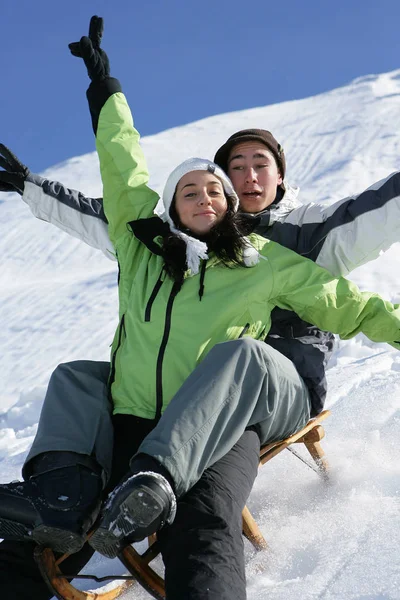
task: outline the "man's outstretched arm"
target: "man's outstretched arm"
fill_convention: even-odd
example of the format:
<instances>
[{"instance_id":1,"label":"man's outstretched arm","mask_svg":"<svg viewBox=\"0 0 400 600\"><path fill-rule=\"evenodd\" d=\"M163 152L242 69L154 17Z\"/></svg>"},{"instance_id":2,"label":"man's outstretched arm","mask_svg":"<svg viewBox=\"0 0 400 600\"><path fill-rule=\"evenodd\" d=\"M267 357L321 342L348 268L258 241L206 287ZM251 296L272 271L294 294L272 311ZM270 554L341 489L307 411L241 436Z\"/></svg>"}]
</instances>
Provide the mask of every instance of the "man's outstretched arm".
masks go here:
<instances>
[{"instance_id":1,"label":"man's outstretched arm","mask_svg":"<svg viewBox=\"0 0 400 600\"><path fill-rule=\"evenodd\" d=\"M334 276L345 276L355 269L375 259L395 243L400 241L400 172L395 172L386 178L372 185L366 190L359 194L328 205L316 204L307 204L293 210L283 223L275 225L270 236L274 240L308 258L331 272Z\"/></svg>"},{"instance_id":2,"label":"man's outstretched arm","mask_svg":"<svg viewBox=\"0 0 400 600\"><path fill-rule=\"evenodd\" d=\"M102 199L87 197L79 191L71 189L58 182L49 180L31 172L6 146L0 143L0 191L19 193L30 209L33 215L42 220L53 224L67 233L102 251L109 258L115 261L115 252L108 235L108 224L104 213Z\"/></svg>"}]
</instances>

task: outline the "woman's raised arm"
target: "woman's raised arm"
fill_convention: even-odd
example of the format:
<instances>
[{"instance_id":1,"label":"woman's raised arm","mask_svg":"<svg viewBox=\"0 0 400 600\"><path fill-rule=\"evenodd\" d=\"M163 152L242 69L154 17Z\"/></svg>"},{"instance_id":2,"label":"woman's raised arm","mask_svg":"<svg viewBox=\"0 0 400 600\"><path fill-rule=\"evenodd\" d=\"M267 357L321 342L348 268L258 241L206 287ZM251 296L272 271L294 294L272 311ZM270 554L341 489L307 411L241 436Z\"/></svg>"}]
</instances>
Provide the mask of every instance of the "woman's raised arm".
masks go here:
<instances>
[{"instance_id":1,"label":"woman's raised arm","mask_svg":"<svg viewBox=\"0 0 400 600\"><path fill-rule=\"evenodd\" d=\"M160 197L148 187L148 174L146 162L139 141L140 137L133 125L132 117L118 80L111 78L108 57L100 45L103 29L103 19L94 15L91 20L88 37L84 36L80 41L69 45L72 54L84 60L91 82L87 94L100 162L100 167L103 185L104 210L109 223L109 232L110 238L116 248L120 239L128 233L127 222L151 216Z\"/></svg>"}]
</instances>

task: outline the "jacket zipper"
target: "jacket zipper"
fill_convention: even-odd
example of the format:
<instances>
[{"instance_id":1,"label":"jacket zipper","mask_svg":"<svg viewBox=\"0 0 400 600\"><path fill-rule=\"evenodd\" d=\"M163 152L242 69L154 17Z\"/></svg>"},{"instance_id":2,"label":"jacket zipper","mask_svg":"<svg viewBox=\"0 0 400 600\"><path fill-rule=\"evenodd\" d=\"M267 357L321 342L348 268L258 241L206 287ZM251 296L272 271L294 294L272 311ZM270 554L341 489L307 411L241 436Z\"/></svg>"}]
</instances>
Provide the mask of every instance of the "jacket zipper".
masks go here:
<instances>
[{"instance_id":1,"label":"jacket zipper","mask_svg":"<svg viewBox=\"0 0 400 600\"><path fill-rule=\"evenodd\" d=\"M242 338L247 332L249 329L250 325L251 324L247 323L246 324L242 330L242 331L239 336L238 339Z\"/></svg>"},{"instance_id":2,"label":"jacket zipper","mask_svg":"<svg viewBox=\"0 0 400 600\"><path fill-rule=\"evenodd\" d=\"M112 357L110 374L109 379L109 386L108 384L110 399L111 397L111 388L113 381L114 383L116 356L118 351L121 345L122 332L124 331L126 337L125 327L124 322L125 318L125 314L123 314L120 323L119 333L118 338L118 342L115 350Z\"/></svg>"},{"instance_id":3,"label":"jacket zipper","mask_svg":"<svg viewBox=\"0 0 400 600\"><path fill-rule=\"evenodd\" d=\"M171 317L174 300L180 290L181 284L175 282L172 289L167 303L165 320L163 337L161 343L157 359L156 374L156 413L155 417L158 421L161 417L163 402L162 372L163 361L171 327Z\"/></svg>"},{"instance_id":4,"label":"jacket zipper","mask_svg":"<svg viewBox=\"0 0 400 600\"><path fill-rule=\"evenodd\" d=\"M164 270L164 266L161 271L158 279L154 287L147 304L146 306L145 313L145 322L149 322L151 319L151 312L152 306L161 287L164 280L163 281Z\"/></svg>"}]
</instances>

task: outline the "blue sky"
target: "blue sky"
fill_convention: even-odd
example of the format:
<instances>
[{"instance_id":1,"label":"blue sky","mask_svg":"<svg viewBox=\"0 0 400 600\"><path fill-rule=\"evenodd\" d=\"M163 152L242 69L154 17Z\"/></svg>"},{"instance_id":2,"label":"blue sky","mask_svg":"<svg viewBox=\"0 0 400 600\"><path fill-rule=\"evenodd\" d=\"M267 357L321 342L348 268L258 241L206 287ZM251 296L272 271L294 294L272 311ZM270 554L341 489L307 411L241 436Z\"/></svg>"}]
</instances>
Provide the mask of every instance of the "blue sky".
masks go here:
<instances>
[{"instance_id":1,"label":"blue sky","mask_svg":"<svg viewBox=\"0 0 400 600\"><path fill-rule=\"evenodd\" d=\"M73 156L93 151L94 143L85 95L88 79L82 62L69 54L67 44L87 33L90 16L95 13L105 18L103 46L110 58L112 74L120 79L132 109L138 129L145 135L220 113L306 97L344 85L358 76L400 69L400 3L396 0L337 0L333 3L322 0L251 1L247 0L171 0L115 1L71 0L61 2L46 0L15 0L2 5L0 47L2 68L0 103L0 141L10 146L33 171L39 171Z\"/></svg>"}]
</instances>

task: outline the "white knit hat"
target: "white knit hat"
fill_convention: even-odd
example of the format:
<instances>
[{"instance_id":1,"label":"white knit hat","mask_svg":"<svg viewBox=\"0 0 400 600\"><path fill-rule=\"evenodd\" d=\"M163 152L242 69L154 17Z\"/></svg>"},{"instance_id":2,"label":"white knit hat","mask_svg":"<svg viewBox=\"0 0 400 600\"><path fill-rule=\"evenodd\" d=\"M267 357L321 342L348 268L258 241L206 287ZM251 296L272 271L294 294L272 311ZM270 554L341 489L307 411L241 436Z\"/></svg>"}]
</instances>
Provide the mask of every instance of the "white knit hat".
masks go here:
<instances>
[{"instance_id":1,"label":"white knit hat","mask_svg":"<svg viewBox=\"0 0 400 600\"><path fill-rule=\"evenodd\" d=\"M170 207L178 184L181 178L188 173L194 171L209 171L220 179L226 194L232 198L234 212L238 210L239 200L237 195L230 180L223 170L213 162L206 159L198 158L190 158L185 161L176 167L169 176L163 191L162 200L164 207L164 212L160 215L163 221L168 223L172 232L186 242L186 258L188 267L193 275L197 274L199 270L200 259L208 259L207 250L207 244L177 229L170 215Z\"/></svg>"}]
</instances>

